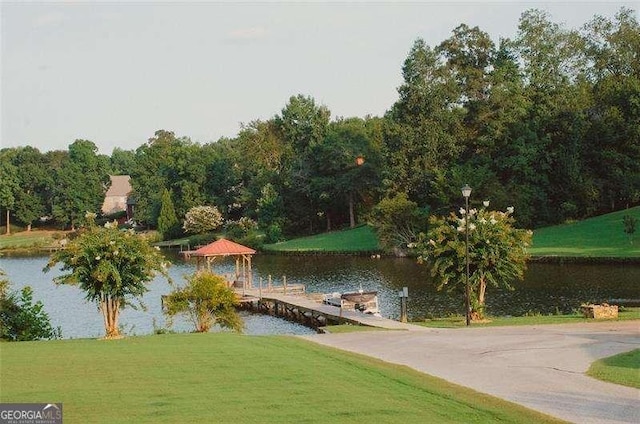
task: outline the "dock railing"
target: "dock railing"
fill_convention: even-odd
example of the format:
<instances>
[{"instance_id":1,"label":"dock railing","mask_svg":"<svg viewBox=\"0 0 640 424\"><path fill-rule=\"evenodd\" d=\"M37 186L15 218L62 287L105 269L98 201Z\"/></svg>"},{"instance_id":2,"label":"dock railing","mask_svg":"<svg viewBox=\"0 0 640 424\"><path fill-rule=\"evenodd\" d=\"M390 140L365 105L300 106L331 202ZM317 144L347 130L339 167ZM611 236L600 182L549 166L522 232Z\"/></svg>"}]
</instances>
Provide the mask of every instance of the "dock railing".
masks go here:
<instances>
[{"instance_id":1,"label":"dock railing","mask_svg":"<svg viewBox=\"0 0 640 424\"><path fill-rule=\"evenodd\" d=\"M258 287L259 297L262 297L263 293L266 294L271 294L276 293L286 295L304 295L306 292L306 288L304 284L288 284L286 276L283 276L281 285L277 285L273 284L272 276L268 275L266 286L264 283L262 277L259 278L259 283Z\"/></svg>"}]
</instances>

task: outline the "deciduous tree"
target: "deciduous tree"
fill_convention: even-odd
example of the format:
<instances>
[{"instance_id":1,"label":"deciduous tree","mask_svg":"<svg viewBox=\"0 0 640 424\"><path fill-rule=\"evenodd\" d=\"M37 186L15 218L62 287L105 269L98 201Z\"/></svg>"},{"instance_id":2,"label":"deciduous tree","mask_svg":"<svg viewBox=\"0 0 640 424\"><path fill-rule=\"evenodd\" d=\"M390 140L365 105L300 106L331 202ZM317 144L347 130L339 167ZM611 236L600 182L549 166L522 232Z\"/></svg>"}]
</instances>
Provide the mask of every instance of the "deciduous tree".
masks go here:
<instances>
[{"instance_id":1,"label":"deciduous tree","mask_svg":"<svg viewBox=\"0 0 640 424\"><path fill-rule=\"evenodd\" d=\"M216 206L197 206L190 209L187 213L183 224L183 228L187 233L200 234L214 230L222 225L223 221L222 215Z\"/></svg>"},{"instance_id":2,"label":"deciduous tree","mask_svg":"<svg viewBox=\"0 0 640 424\"><path fill-rule=\"evenodd\" d=\"M109 223L103 227L94 226L89 216L90 225L77 236L69 241L65 249L54 252L45 268L46 272L60 262L63 272L69 270L53 280L58 284L77 285L84 293L87 300L96 303L104 319L106 338L120 337L119 322L119 313L126 306L136 306L133 302L138 301L142 295L148 291L147 285L158 273L166 277L166 263L160 251L151 247L147 240L131 231L120 231L115 223Z\"/></svg>"},{"instance_id":3,"label":"deciduous tree","mask_svg":"<svg viewBox=\"0 0 640 424\"><path fill-rule=\"evenodd\" d=\"M416 247L420 255L419 262L428 264L431 268L431 274L437 282L439 289L460 289L465 287L466 260L465 235L467 227L469 231L469 280L471 291L472 319L482 319L484 313L487 287L491 286L512 289L512 283L523 278L528 256L527 249L531 241L531 231L514 228L513 208L508 208L506 212L488 210L484 208L479 210L471 209L468 214L462 208L459 215L452 213L447 217L434 216L429 220L430 227L428 232L421 235Z\"/></svg>"}]
</instances>

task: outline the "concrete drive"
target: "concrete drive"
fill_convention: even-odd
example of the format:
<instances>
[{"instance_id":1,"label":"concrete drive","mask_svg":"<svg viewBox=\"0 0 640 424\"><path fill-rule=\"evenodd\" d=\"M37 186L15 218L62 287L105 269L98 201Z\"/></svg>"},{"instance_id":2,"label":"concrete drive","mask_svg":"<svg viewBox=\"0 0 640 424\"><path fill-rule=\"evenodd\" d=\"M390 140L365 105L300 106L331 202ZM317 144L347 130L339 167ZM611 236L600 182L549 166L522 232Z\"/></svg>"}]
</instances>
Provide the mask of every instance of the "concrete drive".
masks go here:
<instances>
[{"instance_id":1,"label":"concrete drive","mask_svg":"<svg viewBox=\"0 0 640 424\"><path fill-rule=\"evenodd\" d=\"M508 400L559 418L577 423L640 423L640 390L599 381L584 374L592 362L598 359L640 347L640 321L598 322L579 324L457 329L428 329L414 326L408 331L380 331L303 336L309 340L325 345L378 358L388 362L405 365L422 372Z\"/></svg>"}]
</instances>

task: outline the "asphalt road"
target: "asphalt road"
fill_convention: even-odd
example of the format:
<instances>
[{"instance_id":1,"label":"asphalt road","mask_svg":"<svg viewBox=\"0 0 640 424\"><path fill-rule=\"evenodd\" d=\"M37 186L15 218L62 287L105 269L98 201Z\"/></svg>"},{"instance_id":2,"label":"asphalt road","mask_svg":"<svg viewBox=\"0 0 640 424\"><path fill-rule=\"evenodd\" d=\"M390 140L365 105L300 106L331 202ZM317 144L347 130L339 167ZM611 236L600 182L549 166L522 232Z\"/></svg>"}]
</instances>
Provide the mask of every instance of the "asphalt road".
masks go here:
<instances>
[{"instance_id":1,"label":"asphalt road","mask_svg":"<svg viewBox=\"0 0 640 424\"><path fill-rule=\"evenodd\" d=\"M411 326L409 331L380 331L304 336L308 340L325 345L378 358L391 363L406 365L419 371L486 393L514 402L538 411L575 423L640 423L640 390L600 381L584 375L591 363L598 359L640 347L640 321L598 322L579 324L457 329L433 329Z\"/></svg>"}]
</instances>

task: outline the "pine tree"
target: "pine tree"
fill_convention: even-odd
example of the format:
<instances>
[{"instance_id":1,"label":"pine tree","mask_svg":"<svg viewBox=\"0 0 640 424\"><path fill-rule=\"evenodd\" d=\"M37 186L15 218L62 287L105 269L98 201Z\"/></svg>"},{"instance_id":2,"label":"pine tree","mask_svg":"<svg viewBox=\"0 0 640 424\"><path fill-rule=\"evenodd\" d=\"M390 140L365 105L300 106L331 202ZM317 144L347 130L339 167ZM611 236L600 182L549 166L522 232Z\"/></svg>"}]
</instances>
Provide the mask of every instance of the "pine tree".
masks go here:
<instances>
[{"instance_id":1,"label":"pine tree","mask_svg":"<svg viewBox=\"0 0 640 424\"><path fill-rule=\"evenodd\" d=\"M164 239L168 239L177 234L179 230L179 224L172 199L171 193L169 190L165 189L162 194L161 201L161 207L159 216L157 229Z\"/></svg>"}]
</instances>

